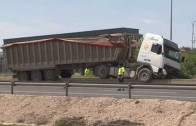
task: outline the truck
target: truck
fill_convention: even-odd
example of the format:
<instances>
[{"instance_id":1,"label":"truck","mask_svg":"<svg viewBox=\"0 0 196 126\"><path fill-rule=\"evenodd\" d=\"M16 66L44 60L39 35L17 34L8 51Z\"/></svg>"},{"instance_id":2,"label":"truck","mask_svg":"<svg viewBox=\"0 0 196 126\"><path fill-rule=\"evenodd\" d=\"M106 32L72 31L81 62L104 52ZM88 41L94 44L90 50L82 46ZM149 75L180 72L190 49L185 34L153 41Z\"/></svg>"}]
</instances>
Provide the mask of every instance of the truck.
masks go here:
<instances>
[{"instance_id":1,"label":"truck","mask_svg":"<svg viewBox=\"0 0 196 126\"><path fill-rule=\"evenodd\" d=\"M148 82L155 78L165 78L171 75L173 75L180 70L180 51L177 44L159 35L148 33L144 36L139 33L139 29L127 28L117 28L113 29L109 29L89 31L71 33L48 35L28 37L7 39L4 39L4 45L0 46L3 50L4 59L6 60L8 67L20 81L37 81L48 80L52 81L57 79L60 75L63 78L69 78L73 75L75 71L81 71L83 74L85 68L90 68L94 74L102 79L113 77L117 77L118 66L120 63L124 65L125 69L124 77L132 77L137 79L142 82Z\"/></svg>"}]
</instances>

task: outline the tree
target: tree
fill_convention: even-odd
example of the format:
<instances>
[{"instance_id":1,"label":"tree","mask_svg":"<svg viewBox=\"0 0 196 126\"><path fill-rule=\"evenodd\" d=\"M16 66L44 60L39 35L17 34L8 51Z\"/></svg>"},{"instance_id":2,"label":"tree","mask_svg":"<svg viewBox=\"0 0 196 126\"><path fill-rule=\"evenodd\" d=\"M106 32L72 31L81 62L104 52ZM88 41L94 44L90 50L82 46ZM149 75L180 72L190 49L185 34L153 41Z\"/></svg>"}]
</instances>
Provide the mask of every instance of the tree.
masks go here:
<instances>
[{"instance_id":1,"label":"tree","mask_svg":"<svg viewBox=\"0 0 196 126\"><path fill-rule=\"evenodd\" d=\"M188 53L183 56L185 56L185 60L183 64L182 62L182 69L184 73L190 75L188 76L194 77L196 74L196 53Z\"/></svg>"}]
</instances>

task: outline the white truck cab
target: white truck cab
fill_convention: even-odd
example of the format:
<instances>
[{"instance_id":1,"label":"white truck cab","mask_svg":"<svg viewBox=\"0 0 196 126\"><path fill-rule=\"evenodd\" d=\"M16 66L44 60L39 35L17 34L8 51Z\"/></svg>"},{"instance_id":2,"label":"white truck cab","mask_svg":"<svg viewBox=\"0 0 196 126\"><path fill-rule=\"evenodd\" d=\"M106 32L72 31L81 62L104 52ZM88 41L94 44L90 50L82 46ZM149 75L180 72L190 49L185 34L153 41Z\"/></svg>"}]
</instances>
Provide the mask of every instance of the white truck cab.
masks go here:
<instances>
[{"instance_id":1,"label":"white truck cab","mask_svg":"<svg viewBox=\"0 0 196 126\"><path fill-rule=\"evenodd\" d=\"M139 66L136 72L137 73L137 77L140 81L145 82L149 82L152 77L163 78L171 74L174 74L175 72L180 70L180 51L177 44L173 42L162 37L162 36L149 33L147 33L144 37L141 45L137 59L137 62L141 64L140 68Z\"/></svg>"}]
</instances>

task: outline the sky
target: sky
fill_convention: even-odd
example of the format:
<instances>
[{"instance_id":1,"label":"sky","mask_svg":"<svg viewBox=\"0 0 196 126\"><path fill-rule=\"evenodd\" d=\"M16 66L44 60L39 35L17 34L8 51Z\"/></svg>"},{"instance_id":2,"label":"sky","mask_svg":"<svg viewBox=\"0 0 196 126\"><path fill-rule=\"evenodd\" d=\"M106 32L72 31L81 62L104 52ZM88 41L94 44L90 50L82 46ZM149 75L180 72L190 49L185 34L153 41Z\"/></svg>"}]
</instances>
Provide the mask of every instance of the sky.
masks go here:
<instances>
[{"instance_id":1,"label":"sky","mask_svg":"<svg viewBox=\"0 0 196 126\"><path fill-rule=\"evenodd\" d=\"M33 36L53 34L74 32L83 31L104 29L124 27L130 28L134 28L139 29L140 34L151 33L157 34L162 36L168 39L170 38L170 14L171 0L0 0L0 45L3 45L3 39L12 38ZM183 46L190 47L192 46L191 42L192 36L192 26L191 22L196 21L196 12L195 8L196 4L196 0L173 0L173 41L177 43L181 47Z\"/></svg>"}]
</instances>

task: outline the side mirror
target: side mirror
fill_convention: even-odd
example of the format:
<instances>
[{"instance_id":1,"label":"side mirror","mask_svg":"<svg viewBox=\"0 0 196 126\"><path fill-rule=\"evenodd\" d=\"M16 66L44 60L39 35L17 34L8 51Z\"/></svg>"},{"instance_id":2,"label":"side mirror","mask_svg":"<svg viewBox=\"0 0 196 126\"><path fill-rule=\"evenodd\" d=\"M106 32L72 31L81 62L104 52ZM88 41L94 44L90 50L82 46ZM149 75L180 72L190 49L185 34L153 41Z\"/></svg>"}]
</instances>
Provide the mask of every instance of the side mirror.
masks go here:
<instances>
[{"instance_id":1,"label":"side mirror","mask_svg":"<svg viewBox=\"0 0 196 126\"><path fill-rule=\"evenodd\" d=\"M181 59L181 62L184 62L185 59L184 55Z\"/></svg>"}]
</instances>

